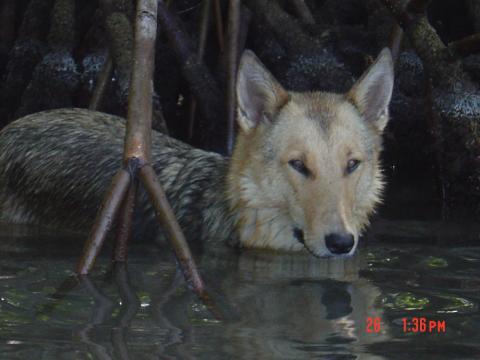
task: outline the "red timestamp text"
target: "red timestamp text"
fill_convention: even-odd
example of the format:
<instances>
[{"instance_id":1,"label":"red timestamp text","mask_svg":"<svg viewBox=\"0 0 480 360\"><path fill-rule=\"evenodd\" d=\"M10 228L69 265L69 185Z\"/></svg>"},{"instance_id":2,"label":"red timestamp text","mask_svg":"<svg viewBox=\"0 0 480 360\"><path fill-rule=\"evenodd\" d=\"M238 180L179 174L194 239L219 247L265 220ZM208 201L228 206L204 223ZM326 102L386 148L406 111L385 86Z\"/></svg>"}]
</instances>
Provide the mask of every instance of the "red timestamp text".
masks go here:
<instances>
[{"instance_id":1,"label":"red timestamp text","mask_svg":"<svg viewBox=\"0 0 480 360\"><path fill-rule=\"evenodd\" d=\"M369 333L379 333L381 330L381 319L378 317L367 317L366 322L366 332Z\"/></svg>"},{"instance_id":2,"label":"red timestamp text","mask_svg":"<svg viewBox=\"0 0 480 360\"><path fill-rule=\"evenodd\" d=\"M403 330L406 333L446 333L446 320L436 320L428 319L424 317L414 317L410 318L402 318Z\"/></svg>"}]
</instances>

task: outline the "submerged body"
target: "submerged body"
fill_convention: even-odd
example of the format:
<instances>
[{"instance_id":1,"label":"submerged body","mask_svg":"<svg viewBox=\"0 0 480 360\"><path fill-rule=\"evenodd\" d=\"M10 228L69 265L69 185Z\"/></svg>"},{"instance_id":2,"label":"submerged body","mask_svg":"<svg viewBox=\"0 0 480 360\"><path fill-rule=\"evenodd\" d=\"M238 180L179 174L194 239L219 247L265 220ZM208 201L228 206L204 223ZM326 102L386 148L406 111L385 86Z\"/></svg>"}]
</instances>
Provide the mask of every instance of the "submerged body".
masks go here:
<instances>
[{"instance_id":1,"label":"submerged body","mask_svg":"<svg viewBox=\"0 0 480 360\"><path fill-rule=\"evenodd\" d=\"M389 51L385 50L346 95L320 92L298 93L286 91L251 52L245 52L239 67L237 91L239 135L231 159L197 149L154 131L152 137L152 163L188 241L198 243L225 241L233 245L291 251L308 251L318 257L352 255L358 245L358 239L378 201L383 185L379 161L382 132L388 120L388 107L393 86L393 67ZM61 109L34 114L14 122L0 132L0 221L35 224L86 231L92 223L108 184L121 164L125 126L125 120L106 114L79 109ZM135 219L135 231L142 237L160 235L154 212L142 191Z\"/></svg>"},{"instance_id":2,"label":"submerged body","mask_svg":"<svg viewBox=\"0 0 480 360\"><path fill-rule=\"evenodd\" d=\"M0 221L15 223L25 223L83 231L87 231L92 224L99 206L113 176L121 165L125 130L125 120L108 114L81 109L60 109L33 114L17 121L1 132L0 144ZM224 186L228 165L228 160L217 154L199 150L153 130L152 135L152 153L153 165L182 227L189 239L229 238L231 231ZM153 210L142 190L136 211L135 230L141 236L155 236L159 231ZM221 216L224 221L218 221Z\"/></svg>"}]
</instances>

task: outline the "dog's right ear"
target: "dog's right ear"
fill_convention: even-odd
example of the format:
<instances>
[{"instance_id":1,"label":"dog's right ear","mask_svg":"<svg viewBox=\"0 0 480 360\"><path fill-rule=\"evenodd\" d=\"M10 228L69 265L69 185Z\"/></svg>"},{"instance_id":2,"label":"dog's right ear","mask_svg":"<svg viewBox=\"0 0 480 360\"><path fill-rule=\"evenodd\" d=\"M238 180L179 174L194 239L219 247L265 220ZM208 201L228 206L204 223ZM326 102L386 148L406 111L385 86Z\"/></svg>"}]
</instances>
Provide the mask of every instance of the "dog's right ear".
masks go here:
<instances>
[{"instance_id":1,"label":"dog's right ear","mask_svg":"<svg viewBox=\"0 0 480 360\"><path fill-rule=\"evenodd\" d=\"M243 131L247 132L256 127L260 122L272 120L277 111L286 104L289 98L288 93L265 67L252 51L246 50L243 54L240 63L237 78L236 88L238 109L238 121L239 125Z\"/></svg>"}]
</instances>

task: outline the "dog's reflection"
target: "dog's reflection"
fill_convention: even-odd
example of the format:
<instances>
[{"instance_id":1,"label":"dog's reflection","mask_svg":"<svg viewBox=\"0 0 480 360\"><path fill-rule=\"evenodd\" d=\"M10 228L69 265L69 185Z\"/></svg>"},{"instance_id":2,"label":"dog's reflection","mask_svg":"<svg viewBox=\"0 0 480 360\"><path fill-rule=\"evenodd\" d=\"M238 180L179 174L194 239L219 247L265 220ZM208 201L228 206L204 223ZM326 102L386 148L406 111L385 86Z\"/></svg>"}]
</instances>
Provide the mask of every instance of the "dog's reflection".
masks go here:
<instances>
[{"instance_id":1,"label":"dog's reflection","mask_svg":"<svg viewBox=\"0 0 480 360\"><path fill-rule=\"evenodd\" d=\"M151 355L160 358L196 358L205 356L228 357L233 353L242 358L301 358L306 356L351 355L362 358L359 348L365 344L384 340L388 335L388 329L383 325L380 333L368 333L366 327L367 317L381 317L381 313L374 305L380 293L376 287L358 275L363 261L360 255L346 259L332 259L320 262L310 256L272 254L261 252L245 252L239 255L211 254L201 259L200 265L208 283L215 284L213 291L217 306L221 308L217 313L227 314L219 321L186 287L180 272L172 273L168 281L150 286L144 273L135 267L129 269L136 281L134 291L125 267L117 264L113 277L121 299L120 314L112 316L117 304L103 294L88 276L82 279L82 284L94 301L91 320L77 333L95 358L102 359L116 358L129 359L129 338L130 325L140 307L137 291L148 292L151 300L147 312L155 326L162 329L161 345L156 342ZM94 328L107 324L111 332L111 345L95 341ZM199 313L194 311L199 308L204 309Z\"/></svg>"},{"instance_id":2,"label":"dog's reflection","mask_svg":"<svg viewBox=\"0 0 480 360\"><path fill-rule=\"evenodd\" d=\"M383 340L388 334L388 330L383 323L379 333L371 333L367 331L367 318L381 317L381 312L375 305L381 293L378 288L365 279L359 276L360 270L367 266L365 255L362 251L354 257L342 259L331 259L319 261L311 257L288 254L281 255L262 252L242 253L232 271L222 278L222 292L228 298L227 302L237 304L240 320L227 326L228 332L223 336L231 340L228 346L235 347L235 353L245 353L247 357L268 358L302 358L307 355L316 356L333 356L337 354L349 354L361 359L361 354L357 354L359 345ZM212 265L221 269L221 264L216 263Z\"/></svg>"}]
</instances>

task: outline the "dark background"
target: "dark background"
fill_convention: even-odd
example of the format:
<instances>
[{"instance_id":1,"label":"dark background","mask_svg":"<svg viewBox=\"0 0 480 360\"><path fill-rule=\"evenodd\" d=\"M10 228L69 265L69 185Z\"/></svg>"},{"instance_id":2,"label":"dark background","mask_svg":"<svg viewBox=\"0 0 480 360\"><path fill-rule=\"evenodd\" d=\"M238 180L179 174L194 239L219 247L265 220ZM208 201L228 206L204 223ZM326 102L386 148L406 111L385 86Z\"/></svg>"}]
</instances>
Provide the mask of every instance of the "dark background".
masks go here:
<instances>
[{"instance_id":1,"label":"dark background","mask_svg":"<svg viewBox=\"0 0 480 360\"><path fill-rule=\"evenodd\" d=\"M478 89L480 77L480 42L476 34L480 29L480 2L475 0L392 1L370 0L305 0L311 17L303 15L295 8L299 1L288 0L268 1L244 0L241 6L240 32L238 38L238 57L244 48L252 49L286 88L299 91L314 90L345 92L373 60L382 48L400 40L401 46L396 62L396 81L391 107L391 121L385 133L384 164L389 180L388 197L394 200L382 209L385 216L463 220L480 218L480 101ZM100 72L109 56L114 67L97 110L125 116L133 45L134 4L128 0L0 0L0 128L22 116L42 110L63 107L89 107ZM226 50L230 17L228 0L210 1L206 43L203 59L197 55L204 0L172 0L160 9L156 58L154 128L202 148L227 153L227 85L229 64ZM406 31L400 37L398 23ZM196 111L192 110L192 100L196 98Z\"/></svg>"}]
</instances>

